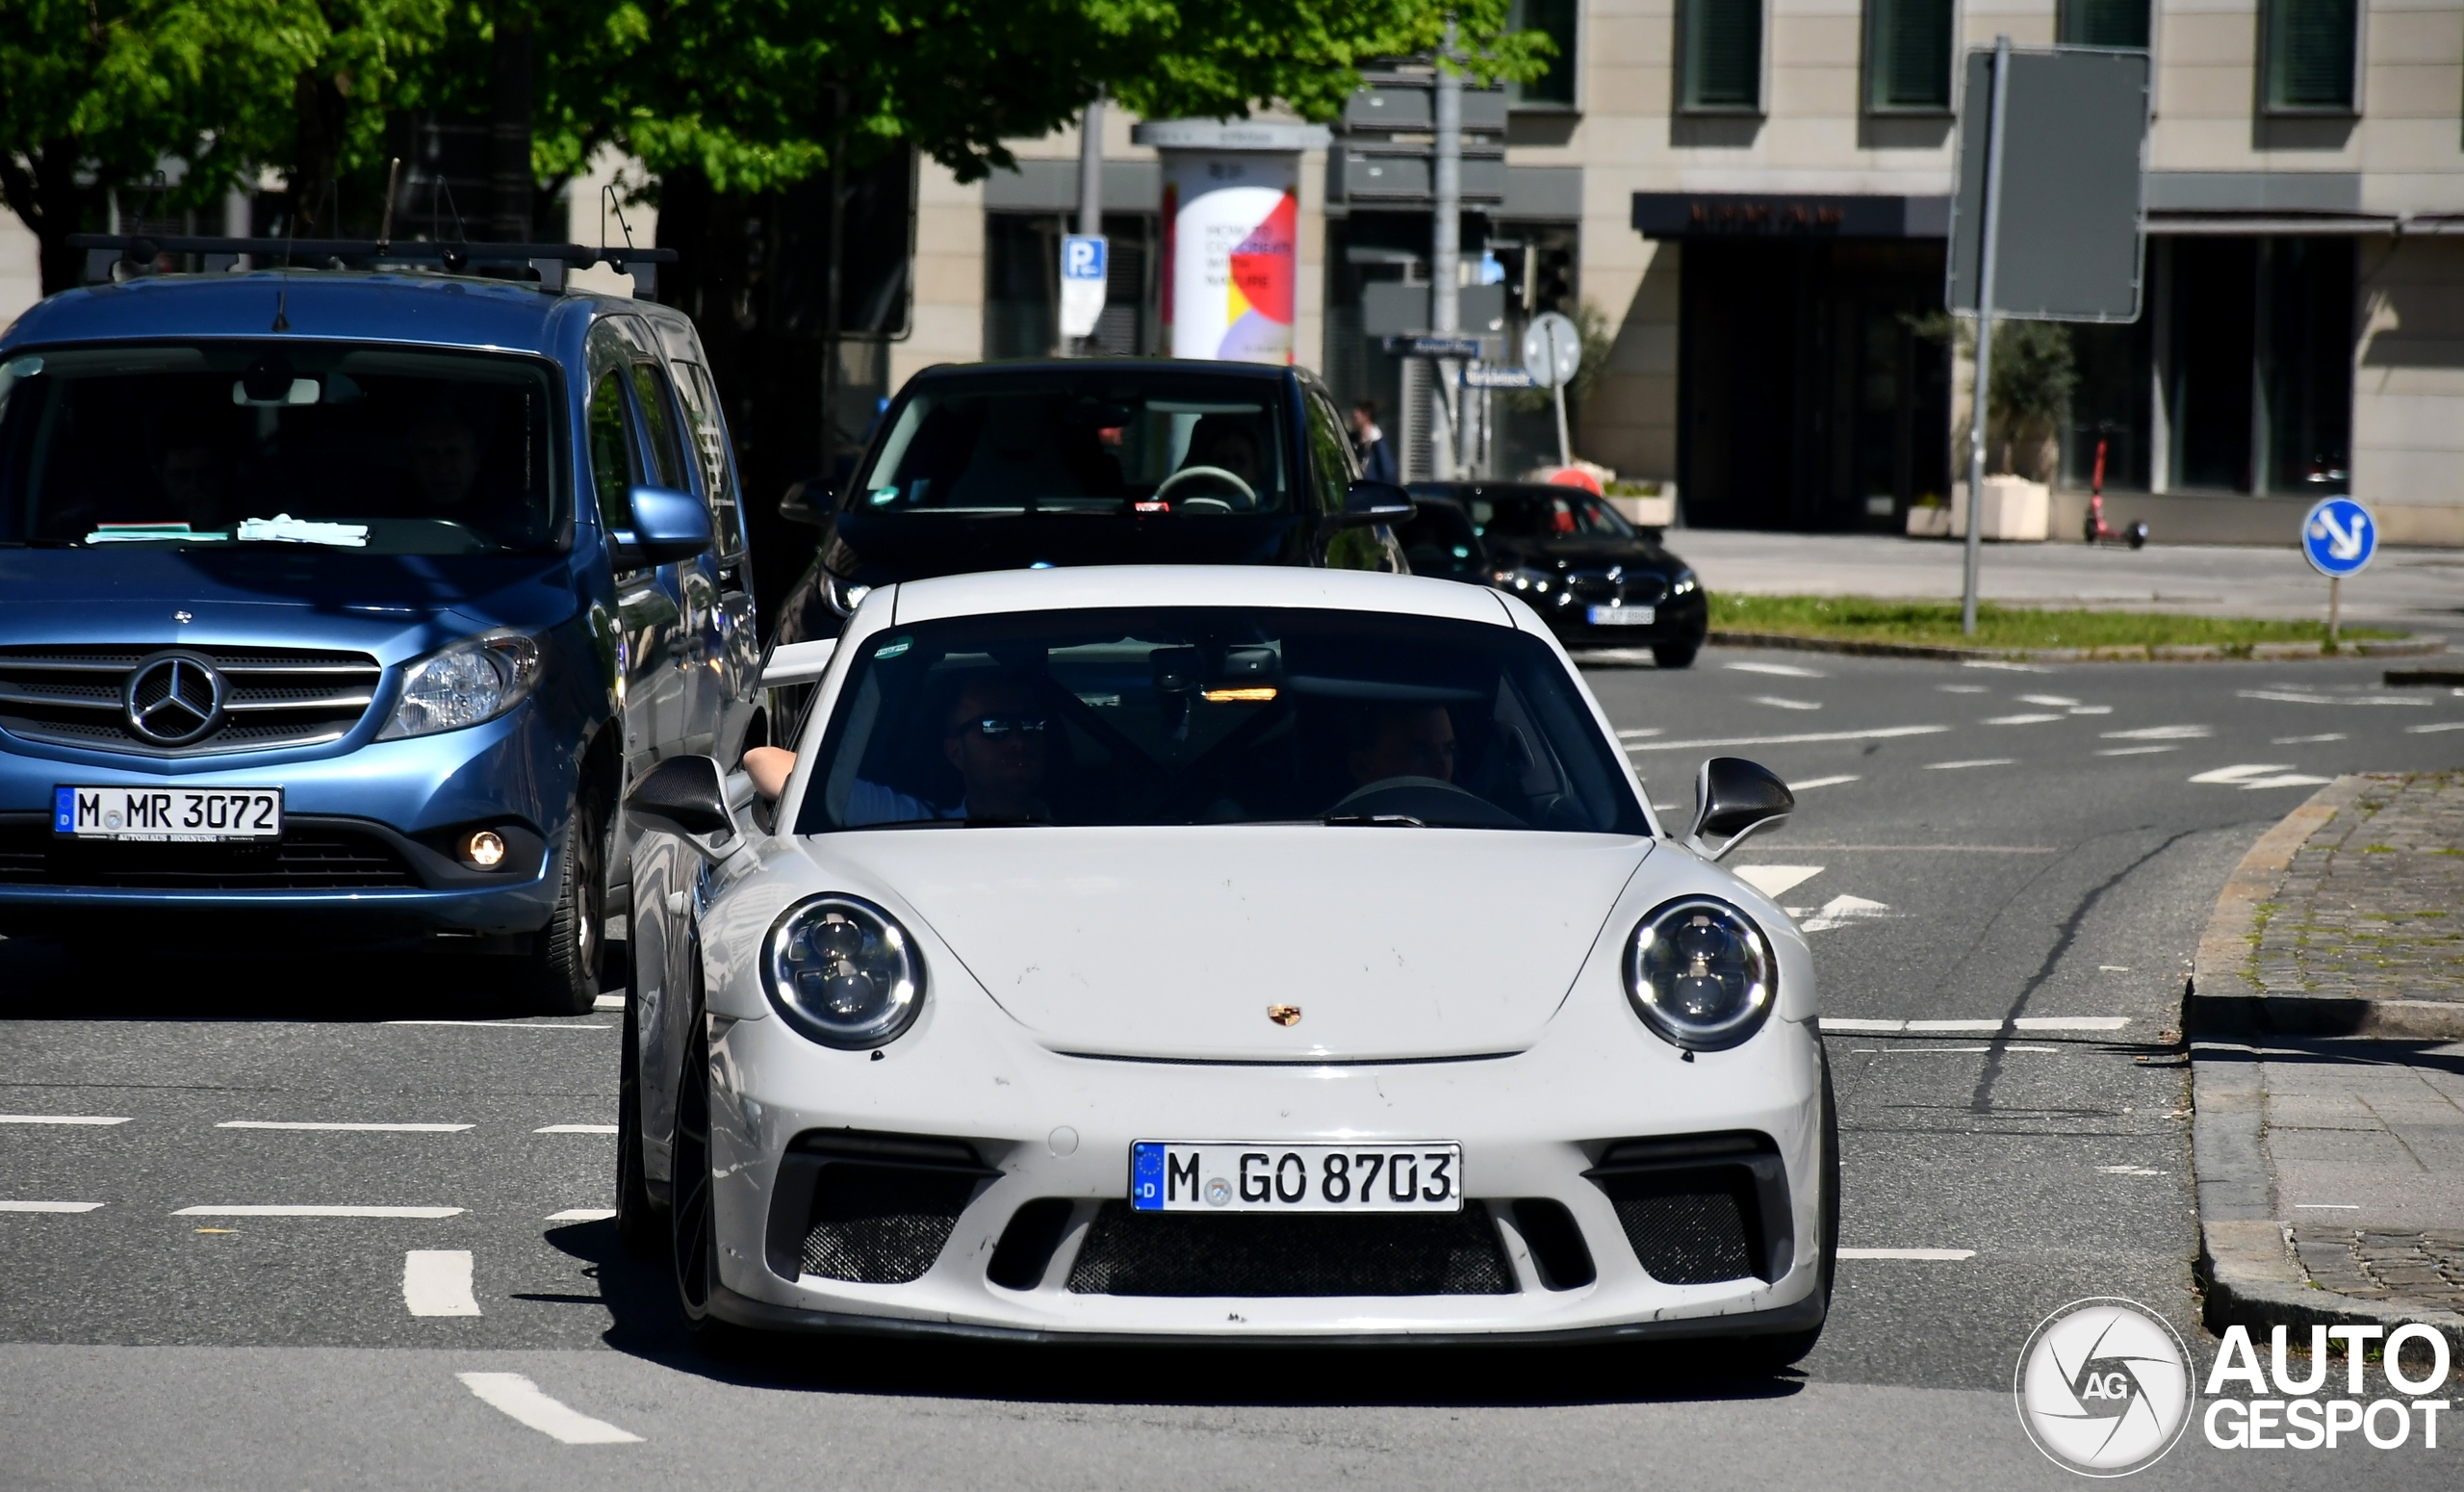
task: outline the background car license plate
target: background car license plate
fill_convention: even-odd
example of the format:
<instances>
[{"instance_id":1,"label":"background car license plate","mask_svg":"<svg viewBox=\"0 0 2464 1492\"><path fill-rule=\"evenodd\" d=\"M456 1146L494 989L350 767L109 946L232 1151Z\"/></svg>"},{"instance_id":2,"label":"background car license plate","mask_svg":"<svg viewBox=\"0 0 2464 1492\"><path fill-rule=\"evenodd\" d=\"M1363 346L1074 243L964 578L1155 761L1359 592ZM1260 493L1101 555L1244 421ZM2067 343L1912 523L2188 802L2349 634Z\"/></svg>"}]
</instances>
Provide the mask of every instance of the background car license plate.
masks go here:
<instances>
[{"instance_id":1,"label":"background car license plate","mask_svg":"<svg viewBox=\"0 0 2464 1492\"><path fill-rule=\"evenodd\" d=\"M1587 608L1587 620L1591 626L1647 626L1656 623L1656 606L1592 605Z\"/></svg>"},{"instance_id":2,"label":"background car license plate","mask_svg":"<svg viewBox=\"0 0 2464 1492\"><path fill-rule=\"evenodd\" d=\"M280 788L222 789L170 787L59 786L55 792L55 833L82 838L206 842L278 838L281 833L282 796Z\"/></svg>"},{"instance_id":3,"label":"background car license plate","mask_svg":"<svg viewBox=\"0 0 2464 1492\"><path fill-rule=\"evenodd\" d=\"M1132 1197L1134 1211L1257 1212L1459 1211L1462 1205L1459 1143L1424 1143L1401 1145L1291 1145L1254 1142L1141 1143L1132 1145Z\"/></svg>"}]
</instances>

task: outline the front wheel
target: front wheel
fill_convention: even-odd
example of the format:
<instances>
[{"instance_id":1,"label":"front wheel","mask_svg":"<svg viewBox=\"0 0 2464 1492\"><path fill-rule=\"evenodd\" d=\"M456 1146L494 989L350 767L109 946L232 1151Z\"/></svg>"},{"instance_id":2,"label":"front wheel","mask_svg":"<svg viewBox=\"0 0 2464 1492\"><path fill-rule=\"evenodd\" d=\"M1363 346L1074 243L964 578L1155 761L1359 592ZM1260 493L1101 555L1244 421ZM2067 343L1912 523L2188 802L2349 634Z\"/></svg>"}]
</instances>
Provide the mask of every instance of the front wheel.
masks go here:
<instances>
[{"instance_id":1,"label":"front wheel","mask_svg":"<svg viewBox=\"0 0 2464 1492\"><path fill-rule=\"evenodd\" d=\"M620 1068L616 1191L616 1222L620 1240L632 1256L646 1260L660 1257L668 1242L667 1224L651 1198L647 1177L641 1112L641 1087L639 1023L634 1001L629 993L623 1023Z\"/></svg>"},{"instance_id":2,"label":"front wheel","mask_svg":"<svg viewBox=\"0 0 2464 1492\"><path fill-rule=\"evenodd\" d=\"M1840 1160L1835 1101L1826 1055L1822 1065L1820 1174L1818 1181L1818 1295L1827 1315L1835 1296L1840 1196ZM1743 1372L1768 1375L1792 1366L1812 1351L1823 1331L1822 1324L1802 1330L1769 1336L1739 1339L1729 1345L1728 1359Z\"/></svg>"},{"instance_id":3,"label":"front wheel","mask_svg":"<svg viewBox=\"0 0 2464 1492\"><path fill-rule=\"evenodd\" d=\"M517 980L524 1003L546 1015L578 1016L592 1013L599 992L598 961L603 927L605 900L605 825L587 798L578 801L568 818L559 873L557 897L548 922L535 936L535 947L524 961Z\"/></svg>"},{"instance_id":4,"label":"front wheel","mask_svg":"<svg viewBox=\"0 0 2464 1492\"><path fill-rule=\"evenodd\" d=\"M719 1278L711 1181L709 1056L706 1017L697 997L693 1007L678 1082L675 1132L671 1149L670 1203L667 1212L669 1255L680 1311L698 1347L721 1357L742 1355L752 1342L749 1334L713 1315L709 1308Z\"/></svg>"},{"instance_id":5,"label":"front wheel","mask_svg":"<svg viewBox=\"0 0 2464 1492\"><path fill-rule=\"evenodd\" d=\"M1701 640L1656 644L1652 649L1656 664L1661 669L1683 669L1692 666L1701 646Z\"/></svg>"}]
</instances>

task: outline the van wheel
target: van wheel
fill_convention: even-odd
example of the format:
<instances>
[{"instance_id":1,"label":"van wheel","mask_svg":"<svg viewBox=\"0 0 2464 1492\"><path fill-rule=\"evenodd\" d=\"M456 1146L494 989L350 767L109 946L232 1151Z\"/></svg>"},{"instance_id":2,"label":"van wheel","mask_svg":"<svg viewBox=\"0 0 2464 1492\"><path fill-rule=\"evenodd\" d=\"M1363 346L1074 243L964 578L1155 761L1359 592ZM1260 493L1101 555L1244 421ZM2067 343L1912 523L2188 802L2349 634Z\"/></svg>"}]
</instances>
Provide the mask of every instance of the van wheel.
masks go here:
<instances>
[{"instance_id":1,"label":"van wheel","mask_svg":"<svg viewBox=\"0 0 2464 1492\"><path fill-rule=\"evenodd\" d=\"M528 1005L547 1015L582 1016L593 1012L599 990L597 968L603 931L605 835L599 816L585 798L568 817L557 896L552 915L538 934L520 981Z\"/></svg>"}]
</instances>

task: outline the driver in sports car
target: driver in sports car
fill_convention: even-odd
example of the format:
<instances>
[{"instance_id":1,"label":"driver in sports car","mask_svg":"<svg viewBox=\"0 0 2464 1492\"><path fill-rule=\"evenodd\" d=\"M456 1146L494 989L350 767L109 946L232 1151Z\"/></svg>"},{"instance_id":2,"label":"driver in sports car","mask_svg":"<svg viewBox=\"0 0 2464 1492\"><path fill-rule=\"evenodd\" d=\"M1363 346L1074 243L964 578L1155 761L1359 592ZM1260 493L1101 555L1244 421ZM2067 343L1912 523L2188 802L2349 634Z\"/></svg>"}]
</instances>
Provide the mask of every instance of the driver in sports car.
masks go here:
<instances>
[{"instance_id":1,"label":"driver in sports car","mask_svg":"<svg viewBox=\"0 0 2464 1492\"><path fill-rule=\"evenodd\" d=\"M1352 747L1346 762L1356 785L1362 786L1395 778L1417 777L1451 783L1455 778L1456 737L1449 711L1440 705L1390 705L1368 710L1356 719Z\"/></svg>"},{"instance_id":2,"label":"driver in sports car","mask_svg":"<svg viewBox=\"0 0 2464 1492\"><path fill-rule=\"evenodd\" d=\"M944 722L942 752L963 785L962 797L948 809L883 785L859 779L853 785L847 810L850 822L893 823L937 819L1049 820L1050 812L1044 798L1048 762L1046 715L1030 685L1011 676L995 674L971 679L960 687ZM795 752L766 745L746 751L741 764L759 795L775 801L783 790L798 759Z\"/></svg>"}]
</instances>

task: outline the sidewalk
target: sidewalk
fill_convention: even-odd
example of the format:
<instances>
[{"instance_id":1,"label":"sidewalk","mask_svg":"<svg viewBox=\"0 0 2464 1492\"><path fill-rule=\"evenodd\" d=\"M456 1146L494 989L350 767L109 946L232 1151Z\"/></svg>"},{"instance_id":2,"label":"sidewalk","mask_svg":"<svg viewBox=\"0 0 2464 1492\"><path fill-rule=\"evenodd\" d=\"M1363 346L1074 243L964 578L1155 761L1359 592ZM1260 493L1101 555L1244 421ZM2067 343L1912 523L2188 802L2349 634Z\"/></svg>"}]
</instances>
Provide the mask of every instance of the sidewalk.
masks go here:
<instances>
[{"instance_id":1,"label":"sidewalk","mask_svg":"<svg viewBox=\"0 0 2464 1492\"><path fill-rule=\"evenodd\" d=\"M2228 883L2201 944L2185 1016L2193 1045L2194 1151L2209 1325L2306 1326L2320 1324L2434 1325L2464 1350L2464 773L2344 778L2319 793L2255 844Z\"/></svg>"},{"instance_id":2,"label":"sidewalk","mask_svg":"<svg viewBox=\"0 0 2464 1492\"><path fill-rule=\"evenodd\" d=\"M2295 552L2289 532L2283 548L2152 545L2138 551L2063 543L1985 545L1980 565L1983 599L2008 605L2113 607L2214 616L2325 621L2328 587ZM1709 591L1744 594L1814 594L1954 599L1962 593L1964 548L1956 543L1867 534L1796 534L1713 529L1669 529L1666 546L1697 570ZM2346 622L2464 639L2464 551L2406 548L2382 550L2366 570L2342 587Z\"/></svg>"}]
</instances>

